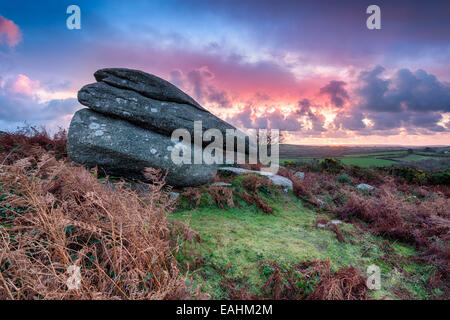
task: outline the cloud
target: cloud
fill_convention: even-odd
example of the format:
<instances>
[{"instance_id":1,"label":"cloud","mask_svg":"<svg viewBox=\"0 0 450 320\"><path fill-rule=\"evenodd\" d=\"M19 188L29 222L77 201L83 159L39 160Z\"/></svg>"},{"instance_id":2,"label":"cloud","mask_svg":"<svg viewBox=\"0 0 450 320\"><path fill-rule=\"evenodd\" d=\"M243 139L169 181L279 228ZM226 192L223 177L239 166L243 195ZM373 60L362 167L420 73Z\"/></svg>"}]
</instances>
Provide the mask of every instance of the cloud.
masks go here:
<instances>
[{"instance_id":1,"label":"cloud","mask_svg":"<svg viewBox=\"0 0 450 320\"><path fill-rule=\"evenodd\" d=\"M183 75L182 71L176 69L169 72L169 81L176 86L182 88L184 87Z\"/></svg>"},{"instance_id":2,"label":"cloud","mask_svg":"<svg viewBox=\"0 0 450 320\"><path fill-rule=\"evenodd\" d=\"M32 81L29 77L25 76L27 75L19 74L15 80L10 85L10 89L13 93L17 94L21 94L29 96L33 95L34 91L39 88L39 81Z\"/></svg>"},{"instance_id":3,"label":"cloud","mask_svg":"<svg viewBox=\"0 0 450 320\"><path fill-rule=\"evenodd\" d=\"M209 103L213 103L214 104L220 108L232 108L232 102L228 94L225 90L219 90L214 86L208 86L206 99Z\"/></svg>"},{"instance_id":4,"label":"cloud","mask_svg":"<svg viewBox=\"0 0 450 320\"><path fill-rule=\"evenodd\" d=\"M346 101L348 101L349 97L348 93L344 87L347 83L343 81L340 81L332 80L325 86L320 89L320 94L323 95L327 95L330 99L331 103L335 106L339 108L343 107Z\"/></svg>"},{"instance_id":5,"label":"cloud","mask_svg":"<svg viewBox=\"0 0 450 320\"><path fill-rule=\"evenodd\" d=\"M427 130L433 132L443 132L447 130L444 127L438 124L442 119L442 114L435 112L424 113L422 112L415 112L403 111L405 112L396 113L394 117L391 112L380 112L371 114L366 117L373 122L372 130L387 130L403 128L407 129L410 133L414 133L418 130L422 131Z\"/></svg>"},{"instance_id":6,"label":"cloud","mask_svg":"<svg viewBox=\"0 0 450 320\"><path fill-rule=\"evenodd\" d=\"M20 20L20 26L27 34L26 46L11 60L16 66L6 71L23 72L28 69L40 82L23 77L10 82L0 78L0 87L9 90L8 94L0 92L1 108L11 108L9 117L4 110L0 110L1 119L35 118L55 118L72 110L70 99L52 94L43 97L41 91L62 91L62 88L49 89L49 81L56 79L61 83L70 78L70 86L67 91L79 89L83 84L92 82L92 73L102 67L120 66L143 70L170 80L217 115L248 127L266 128L272 127L325 137L349 134L388 134L404 128L410 132L438 132L450 129L450 122L441 116L448 108L448 85L442 81L450 76L442 61L448 60L448 45L450 22L443 9L420 10L428 6L415 4L405 13L402 5L389 5L389 13L398 19L386 19L381 31L374 33L364 29L364 6L358 7L348 1L338 8L330 1L319 6L313 2L265 1L241 4L239 12L235 10L238 1L218 3L197 1L195 5L175 2L165 7L154 3L148 11L140 3L135 9L132 20L125 19L120 25L114 23L123 11L117 6L98 15L99 10L86 10L85 23L93 33L72 33L60 27L60 17L46 6L36 6L36 10L42 10L34 21ZM0 43L10 46L10 34L0 29ZM383 63L387 70L380 66L361 72L369 63ZM0 68L6 70L4 55L0 52ZM401 65L410 67L393 72L391 68ZM368 38L370 32L371 41L361 47L361 41ZM419 20L413 19L410 15L417 11ZM47 31L52 31L52 37L44 37ZM425 22L411 26L410 21ZM89 11L96 12L96 16L89 16ZM427 69L416 71L417 66ZM355 85L360 85L357 91L353 90Z\"/></svg>"},{"instance_id":7,"label":"cloud","mask_svg":"<svg viewBox=\"0 0 450 320\"><path fill-rule=\"evenodd\" d=\"M245 108L228 119L230 122L239 127L247 129L277 129L281 131L298 131L302 128L302 124L299 120L297 115L293 113L290 113L286 115L277 109L271 112L266 111L259 115L256 115L255 108L251 104L247 104Z\"/></svg>"},{"instance_id":8,"label":"cloud","mask_svg":"<svg viewBox=\"0 0 450 320\"><path fill-rule=\"evenodd\" d=\"M265 115L269 122L268 128L274 129L278 129L284 131L299 131L302 127L302 125L299 121L295 114L289 114L285 115L278 109L274 111Z\"/></svg>"},{"instance_id":9,"label":"cloud","mask_svg":"<svg viewBox=\"0 0 450 320\"><path fill-rule=\"evenodd\" d=\"M364 110L382 112L393 112L412 111L427 112L431 111L450 112L450 86L438 80L437 77L420 69L415 72L405 69L401 69L396 72L393 77L385 79L380 77L385 70L382 66L378 66L371 70L361 72L358 78L363 85L356 91L361 99L360 109Z\"/></svg>"},{"instance_id":10,"label":"cloud","mask_svg":"<svg viewBox=\"0 0 450 320\"><path fill-rule=\"evenodd\" d=\"M67 99L53 100L43 103L38 102L37 100L33 98L15 97L0 95L0 120L9 121L30 121L49 120L53 120L63 116L73 114L80 106L76 99L72 98Z\"/></svg>"},{"instance_id":11,"label":"cloud","mask_svg":"<svg viewBox=\"0 0 450 320\"><path fill-rule=\"evenodd\" d=\"M214 74L206 67L200 67L202 68L195 69L187 73L187 79L192 87L193 93L195 98L201 102L203 101L205 86L206 83L214 78Z\"/></svg>"},{"instance_id":12,"label":"cloud","mask_svg":"<svg viewBox=\"0 0 450 320\"><path fill-rule=\"evenodd\" d=\"M20 43L22 39L22 35L20 30L18 26L11 20L9 20L0 15L0 44L5 43L10 47L13 47Z\"/></svg>"},{"instance_id":13,"label":"cloud","mask_svg":"<svg viewBox=\"0 0 450 320\"><path fill-rule=\"evenodd\" d=\"M352 112L348 111L349 112L339 112L333 122L334 126L338 129L345 130L357 131L358 130L362 130L367 127L363 121L364 117L365 118L363 114L357 110L356 110Z\"/></svg>"},{"instance_id":14,"label":"cloud","mask_svg":"<svg viewBox=\"0 0 450 320\"><path fill-rule=\"evenodd\" d=\"M52 95L39 85L39 81L32 80L25 75L20 74L15 77L9 78L1 81L0 92L0 121L3 127L8 128L15 127L17 123L23 122L44 123L49 123L53 125L66 123L68 117L74 113L80 106L77 100L73 98L61 99L52 99L48 101L43 101L40 99L41 95Z\"/></svg>"},{"instance_id":15,"label":"cloud","mask_svg":"<svg viewBox=\"0 0 450 320\"><path fill-rule=\"evenodd\" d=\"M325 118L323 115L317 112L316 113L312 112L311 108L312 104L309 99L303 99L297 103L300 109L296 111L296 114L304 117L306 122L310 122L311 128L304 133L316 135L328 130L324 128Z\"/></svg>"},{"instance_id":16,"label":"cloud","mask_svg":"<svg viewBox=\"0 0 450 320\"><path fill-rule=\"evenodd\" d=\"M397 134L400 129L405 128L409 134L429 134L433 132L445 132L449 129L442 125L443 118L442 114L450 111L450 86L438 80L436 76L420 69L414 72L407 69L400 69L392 73L392 77L382 77L386 70L381 66L377 66L372 69L362 71L357 78L361 85L355 91L355 96L351 97L354 102L351 107L338 114L334 120L335 127L344 130L356 131L361 134L378 134L382 135Z\"/></svg>"},{"instance_id":17,"label":"cloud","mask_svg":"<svg viewBox=\"0 0 450 320\"><path fill-rule=\"evenodd\" d=\"M246 106L244 109L237 113L232 115L232 117L228 118L227 121L228 121L239 127L244 128L254 128L254 126L252 118L252 110L250 106Z\"/></svg>"},{"instance_id":18,"label":"cloud","mask_svg":"<svg viewBox=\"0 0 450 320\"><path fill-rule=\"evenodd\" d=\"M227 90L219 89L211 82L216 76L205 66L191 70L185 76L182 71L177 69L170 72L169 77L170 81L175 85L191 93L195 99L201 103L211 105L211 103L214 107L223 108L232 108L232 102Z\"/></svg>"}]
</instances>

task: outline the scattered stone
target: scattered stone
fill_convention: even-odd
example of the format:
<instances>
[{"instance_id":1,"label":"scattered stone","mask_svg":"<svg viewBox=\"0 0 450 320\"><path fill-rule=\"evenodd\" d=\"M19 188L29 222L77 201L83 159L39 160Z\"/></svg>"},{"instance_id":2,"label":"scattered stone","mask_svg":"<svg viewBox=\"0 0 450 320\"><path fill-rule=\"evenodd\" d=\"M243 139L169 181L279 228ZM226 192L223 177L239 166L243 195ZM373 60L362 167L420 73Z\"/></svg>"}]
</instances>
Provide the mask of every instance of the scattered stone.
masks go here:
<instances>
[{"instance_id":1,"label":"scattered stone","mask_svg":"<svg viewBox=\"0 0 450 320\"><path fill-rule=\"evenodd\" d=\"M283 187L288 190L293 190L293 184L291 180L282 176L273 174L269 175L263 174L261 175L266 176L276 185ZM287 192L286 189L285 192Z\"/></svg>"},{"instance_id":2,"label":"scattered stone","mask_svg":"<svg viewBox=\"0 0 450 320\"><path fill-rule=\"evenodd\" d=\"M256 173L258 173L261 171L250 170L242 168L232 167L225 167L217 169L222 172L230 172L236 174Z\"/></svg>"},{"instance_id":3,"label":"scattered stone","mask_svg":"<svg viewBox=\"0 0 450 320\"><path fill-rule=\"evenodd\" d=\"M332 225L337 225L335 226L342 224L342 221L338 220L331 220L331 222L325 223L318 223L317 226L319 228L326 228Z\"/></svg>"},{"instance_id":4,"label":"scattered stone","mask_svg":"<svg viewBox=\"0 0 450 320\"><path fill-rule=\"evenodd\" d=\"M294 175L296 177L300 179L304 179L305 177L305 173L303 172L297 171L299 172L295 172Z\"/></svg>"},{"instance_id":5,"label":"scattered stone","mask_svg":"<svg viewBox=\"0 0 450 320\"><path fill-rule=\"evenodd\" d=\"M368 191L376 189L374 188L376 187L366 184L360 184L355 187L359 190L363 190Z\"/></svg>"},{"instance_id":6,"label":"scattered stone","mask_svg":"<svg viewBox=\"0 0 450 320\"><path fill-rule=\"evenodd\" d=\"M222 182L216 182L209 185L212 187L231 187L232 185L233 184Z\"/></svg>"},{"instance_id":7,"label":"scattered stone","mask_svg":"<svg viewBox=\"0 0 450 320\"><path fill-rule=\"evenodd\" d=\"M222 172L230 172L236 174L243 174L252 173L267 177L268 178L276 185L280 186L289 190L293 190L293 184L291 180L287 178L265 171L259 171L233 167L226 167L222 168L217 169Z\"/></svg>"},{"instance_id":8,"label":"scattered stone","mask_svg":"<svg viewBox=\"0 0 450 320\"><path fill-rule=\"evenodd\" d=\"M169 194L169 198L173 200L178 199L178 198L180 195L180 193L176 192L172 192Z\"/></svg>"}]
</instances>

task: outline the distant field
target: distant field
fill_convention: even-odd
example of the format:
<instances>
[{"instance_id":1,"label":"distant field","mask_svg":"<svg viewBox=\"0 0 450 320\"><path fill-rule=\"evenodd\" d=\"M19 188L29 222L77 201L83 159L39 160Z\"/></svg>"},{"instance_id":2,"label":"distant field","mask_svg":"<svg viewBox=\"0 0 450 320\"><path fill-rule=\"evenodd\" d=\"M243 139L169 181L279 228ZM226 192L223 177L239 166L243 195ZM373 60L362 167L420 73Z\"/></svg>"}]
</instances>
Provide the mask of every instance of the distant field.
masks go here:
<instances>
[{"instance_id":1,"label":"distant field","mask_svg":"<svg viewBox=\"0 0 450 320\"><path fill-rule=\"evenodd\" d=\"M298 158L281 158L280 160L280 164L285 164L287 162L296 162L300 160L301 161L310 161L314 159L315 158L309 157L300 157Z\"/></svg>"},{"instance_id":2,"label":"distant field","mask_svg":"<svg viewBox=\"0 0 450 320\"><path fill-rule=\"evenodd\" d=\"M376 166L380 166L389 165L397 163L396 161L381 159L374 158L354 157L344 157L339 159L345 164L348 165L354 165L363 167Z\"/></svg>"},{"instance_id":3,"label":"distant field","mask_svg":"<svg viewBox=\"0 0 450 320\"><path fill-rule=\"evenodd\" d=\"M333 157L340 160L347 165L355 165L363 167L392 165L395 164L420 162L432 159L435 160L450 159L450 157L433 152L427 152L416 150L411 153L406 150L393 150L373 152L367 152L357 153L354 147L347 155L345 151L341 152L334 152L330 155L325 155L317 157L307 156L281 158L280 162L283 166L286 162L309 161L315 158L318 159L322 159L326 157ZM363 147L361 151L365 151Z\"/></svg>"},{"instance_id":4,"label":"distant field","mask_svg":"<svg viewBox=\"0 0 450 320\"><path fill-rule=\"evenodd\" d=\"M345 156L357 156L361 157L366 156L370 157L383 156L393 156L406 155L406 151L402 150L400 151L395 151L383 152L365 153L359 153Z\"/></svg>"}]
</instances>

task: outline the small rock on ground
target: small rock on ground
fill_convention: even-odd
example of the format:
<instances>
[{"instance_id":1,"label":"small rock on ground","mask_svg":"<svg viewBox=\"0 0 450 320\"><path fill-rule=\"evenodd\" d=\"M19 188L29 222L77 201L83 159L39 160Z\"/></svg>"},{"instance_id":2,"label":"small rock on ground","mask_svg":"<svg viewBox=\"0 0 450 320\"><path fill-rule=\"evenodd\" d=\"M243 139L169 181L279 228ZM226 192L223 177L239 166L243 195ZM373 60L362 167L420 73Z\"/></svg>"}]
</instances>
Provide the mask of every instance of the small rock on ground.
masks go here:
<instances>
[{"instance_id":1,"label":"small rock on ground","mask_svg":"<svg viewBox=\"0 0 450 320\"><path fill-rule=\"evenodd\" d=\"M321 223L318 223L317 226L319 228L325 228L331 225L337 225L342 224L342 221L338 220L330 220L332 221L325 224Z\"/></svg>"},{"instance_id":2,"label":"small rock on ground","mask_svg":"<svg viewBox=\"0 0 450 320\"><path fill-rule=\"evenodd\" d=\"M375 187L367 184L366 184L360 184L355 187L359 190L367 190L365 191L370 190L368 191L373 190L375 189Z\"/></svg>"},{"instance_id":3,"label":"small rock on ground","mask_svg":"<svg viewBox=\"0 0 450 320\"><path fill-rule=\"evenodd\" d=\"M169 198L172 199L176 199L181 195L177 192L172 192L169 194Z\"/></svg>"},{"instance_id":4,"label":"small rock on ground","mask_svg":"<svg viewBox=\"0 0 450 320\"><path fill-rule=\"evenodd\" d=\"M250 170L241 168L231 167L223 167L225 168L220 168L217 170L224 172L231 172L237 174L239 174L254 173L259 175L268 177L275 185L278 185L289 190L293 190L293 184L291 180L282 176L274 174L270 172L262 171Z\"/></svg>"},{"instance_id":5,"label":"small rock on ground","mask_svg":"<svg viewBox=\"0 0 450 320\"><path fill-rule=\"evenodd\" d=\"M212 187L231 187L232 185L233 184L222 182L216 182L209 185Z\"/></svg>"},{"instance_id":6,"label":"small rock on ground","mask_svg":"<svg viewBox=\"0 0 450 320\"><path fill-rule=\"evenodd\" d=\"M305 177L305 173L300 171L297 172L296 173L295 171L294 176L300 179L304 179Z\"/></svg>"}]
</instances>

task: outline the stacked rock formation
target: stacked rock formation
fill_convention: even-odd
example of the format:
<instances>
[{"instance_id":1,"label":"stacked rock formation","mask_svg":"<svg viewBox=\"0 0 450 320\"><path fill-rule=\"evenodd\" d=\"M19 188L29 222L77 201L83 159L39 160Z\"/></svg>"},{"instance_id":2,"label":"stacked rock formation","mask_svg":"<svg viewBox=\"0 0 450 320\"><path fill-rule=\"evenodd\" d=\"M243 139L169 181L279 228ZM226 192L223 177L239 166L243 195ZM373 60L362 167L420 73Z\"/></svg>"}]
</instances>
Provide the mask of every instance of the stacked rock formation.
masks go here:
<instances>
[{"instance_id":1,"label":"stacked rock formation","mask_svg":"<svg viewBox=\"0 0 450 320\"><path fill-rule=\"evenodd\" d=\"M69 130L67 147L69 158L90 167L96 166L109 175L145 180L142 173L146 167L168 169L167 184L179 187L192 186L207 183L217 171L217 165L195 164L174 164L171 159L171 152L177 143L171 140L172 131L181 128L185 129L194 137L194 121L202 120L202 130L205 131L212 128L220 130L225 136L226 129L235 129L234 127L210 113L184 92L170 83L156 76L135 70L116 68L98 70L94 75L97 82L83 87L78 93L78 101L87 107L76 112L72 119ZM191 143L192 156L194 149Z\"/></svg>"}]
</instances>

